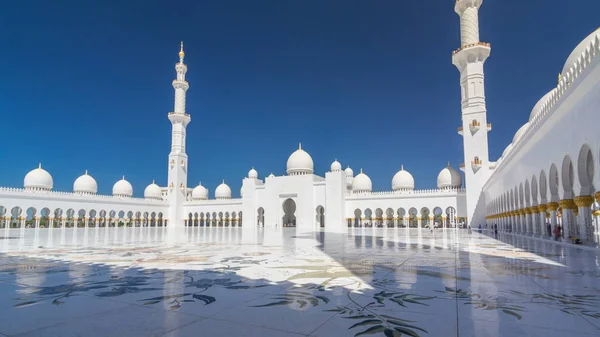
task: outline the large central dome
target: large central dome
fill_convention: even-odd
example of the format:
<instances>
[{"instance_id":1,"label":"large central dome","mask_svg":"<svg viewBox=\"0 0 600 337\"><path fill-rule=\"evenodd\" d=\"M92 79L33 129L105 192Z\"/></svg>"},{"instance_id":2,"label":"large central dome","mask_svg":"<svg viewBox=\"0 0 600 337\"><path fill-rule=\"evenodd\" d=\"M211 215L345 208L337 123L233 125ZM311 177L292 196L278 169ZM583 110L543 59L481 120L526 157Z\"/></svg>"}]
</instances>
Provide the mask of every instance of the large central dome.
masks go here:
<instances>
[{"instance_id":1,"label":"large central dome","mask_svg":"<svg viewBox=\"0 0 600 337\"><path fill-rule=\"evenodd\" d=\"M310 155L301 148L301 144L299 144L299 148L295 152L290 155L287 162L287 171L286 171L288 175L295 175L312 174L314 171L314 163Z\"/></svg>"}]
</instances>

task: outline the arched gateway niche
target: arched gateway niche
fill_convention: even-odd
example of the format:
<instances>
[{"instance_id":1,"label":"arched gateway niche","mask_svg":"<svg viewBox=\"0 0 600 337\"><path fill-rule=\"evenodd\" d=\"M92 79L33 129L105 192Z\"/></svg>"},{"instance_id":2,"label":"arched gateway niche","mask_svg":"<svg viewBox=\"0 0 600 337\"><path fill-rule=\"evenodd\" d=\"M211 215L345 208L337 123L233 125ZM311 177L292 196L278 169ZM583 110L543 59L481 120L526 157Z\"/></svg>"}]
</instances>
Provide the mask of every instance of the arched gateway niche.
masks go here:
<instances>
[{"instance_id":1,"label":"arched gateway niche","mask_svg":"<svg viewBox=\"0 0 600 337\"><path fill-rule=\"evenodd\" d=\"M257 223L258 227L264 227L264 208L260 207L257 211Z\"/></svg>"},{"instance_id":2,"label":"arched gateway niche","mask_svg":"<svg viewBox=\"0 0 600 337\"><path fill-rule=\"evenodd\" d=\"M284 214L282 218L282 221L283 227L296 227L296 218L295 214L296 208L296 203L291 199L286 199L282 205Z\"/></svg>"},{"instance_id":3,"label":"arched gateway niche","mask_svg":"<svg viewBox=\"0 0 600 337\"><path fill-rule=\"evenodd\" d=\"M318 206L316 209L316 222L318 227L325 227L324 206Z\"/></svg>"}]
</instances>

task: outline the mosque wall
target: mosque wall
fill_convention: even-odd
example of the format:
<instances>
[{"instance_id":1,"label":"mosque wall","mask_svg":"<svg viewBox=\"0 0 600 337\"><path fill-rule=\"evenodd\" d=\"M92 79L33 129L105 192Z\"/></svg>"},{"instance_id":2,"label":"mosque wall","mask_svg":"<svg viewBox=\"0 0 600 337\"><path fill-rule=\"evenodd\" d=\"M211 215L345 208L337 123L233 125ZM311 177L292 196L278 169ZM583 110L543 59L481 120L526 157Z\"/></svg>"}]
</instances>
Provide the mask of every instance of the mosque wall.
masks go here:
<instances>
[{"instance_id":1,"label":"mosque wall","mask_svg":"<svg viewBox=\"0 0 600 337\"><path fill-rule=\"evenodd\" d=\"M184 205L184 226L219 226L234 227L241 226L243 222L242 199L218 199L214 200L191 201Z\"/></svg>"},{"instance_id":2,"label":"mosque wall","mask_svg":"<svg viewBox=\"0 0 600 337\"><path fill-rule=\"evenodd\" d=\"M28 191L24 189L10 188L0 188L0 214L0 219L14 224L20 221L41 221L46 225L52 219L58 221L66 220L71 221L89 222L93 222L97 219L104 221L108 219L125 222L134 220L141 221L145 219L166 219L168 204L162 200L95 195L84 195L67 192L35 191Z\"/></svg>"},{"instance_id":3,"label":"mosque wall","mask_svg":"<svg viewBox=\"0 0 600 337\"><path fill-rule=\"evenodd\" d=\"M436 190L414 191L403 194L391 192L380 192L350 195L346 196L346 211L345 215L347 223L350 226L376 222L376 225L413 225L417 228L419 220L424 225L430 223L438 222L439 223L454 224L460 221L466 214L466 201L465 190L460 189L456 190Z\"/></svg>"},{"instance_id":4,"label":"mosque wall","mask_svg":"<svg viewBox=\"0 0 600 337\"><path fill-rule=\"evenodd\" d=\"M543 98L534 109L528 122L516 133L514 138L496 164L496 168L484 188L488 223L499 223L502 230L526 234L545 235L545 223L563 223L564 237L575 236L591 240L594 199L599 200L600 196L597 192L600 185L600 135L597 131L597 125L600 120L600 58L596 55L600 49L600 39L594 39L572 67L566 66L556 88Z\"/></svg>"}]
</instances>

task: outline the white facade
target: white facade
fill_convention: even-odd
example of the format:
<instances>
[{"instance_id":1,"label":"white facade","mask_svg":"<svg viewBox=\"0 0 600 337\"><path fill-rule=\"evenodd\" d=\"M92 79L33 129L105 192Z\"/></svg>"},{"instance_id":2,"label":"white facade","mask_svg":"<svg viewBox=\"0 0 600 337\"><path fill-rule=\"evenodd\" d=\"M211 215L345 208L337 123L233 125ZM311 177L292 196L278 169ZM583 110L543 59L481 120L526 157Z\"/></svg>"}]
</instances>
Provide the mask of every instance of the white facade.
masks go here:
<instances>
[{"instance_id":1,"label":"white facade","mask_svg":"<svg viewBox=\"0 0 600 337\"><path fill-rule=\"evenodd\" d=\"M600 151L600 137L594 129L594 121L598 121L600 67L596 55L600 47L600 32L593 33L577 47L565 65L559 85L543 97L497 163L489 161L487 132L492 129L487 120L484 80L484 64L491 51L490 45L479 41L478 10L484 0L456 0L455 11L460 15L461 47L453 53L452 61L460 73L462 124L458 132L463 136L465 164L460 167L465 172L466 189L462 188L462 175L449 165L439 172L436 190L415 190L414 177L402 167L391 179L390 191L373 192L371 179L361 170L357 173L335 160L323 177L315 172L312 157L301 146L288 157L286 175L261 178L253 167L242 181L241 198L233 200L231 190L224 180L212 193L205 186L188 187L188 158L186 152L186 129L192 118L186 111L186 96L189 85L185 78L187 70L182 44L176 69L174 110L167 115L172 125L171 151L168 156L168 180L166 188L151 183L144 191L144 198L133 198L133 188L124 178L114 185L112 197L97 195L97 183L87 172L76 180L73 192L52 192L54 183L51 175L40 166L25 176L24 189L0 188L0 225L41 227L126 225L213 226L276 227L293 226L302 231L321 229L340 232L351 226L423 227L432 225L453 226L466 219L470 225L500 221L501 229L539 235L546 215L552 223L563 223L566 231L590 241L593 237L592 210L593 197L600 198L594 187L600 183L600 170L595 169ZM575 217L575 205L579 206L579 218ZM551 213L541 213L542 207Z\"/></svg>"}]
</instances>

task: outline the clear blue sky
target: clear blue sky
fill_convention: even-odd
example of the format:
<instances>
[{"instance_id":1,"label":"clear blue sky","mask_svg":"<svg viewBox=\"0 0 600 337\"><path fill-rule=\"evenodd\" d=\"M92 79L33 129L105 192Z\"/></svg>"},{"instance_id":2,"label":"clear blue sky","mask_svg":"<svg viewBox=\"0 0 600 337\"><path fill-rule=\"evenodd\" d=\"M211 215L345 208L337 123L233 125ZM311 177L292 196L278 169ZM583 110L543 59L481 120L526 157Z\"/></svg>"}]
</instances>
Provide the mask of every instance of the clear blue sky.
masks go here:
<instances>
[{"instance_id":1,"label":"clear blue sky","mask_svg":"<svg viewBox=\"0 0 600 337\"><path fill-rule=\"evenodd\" d=\"M242 178L253 165L261 176L284 174L286 160L300 141L314 159L316 173L323 175L335 158L357 171L361 168L372 178L375 190L390 190L392 177L402 163L415 177L417 188L435 188L437 173L450 161L456 168L462 161L462 138L455 132L460 123L459 73L451 63L451 51L460 46L459 19L453 10L454 0L411 1L379 0L293 1L289 0L153 1L59 1L7 1L0 12L0 110L3 116L0 125L0 186L22 187L23 176L40 162L53 175L56 190L71 191L73 181L87 169L97 179L101 193L110 193L113 184L124 174L134 187L136 197L153 178L164 187L171 133L167 113L173 110L172 82L180 39L185 42L190 86L186 103L193 120L188 127L189 185L193 187L201 180L212 193L223 177L238 196ZM570 51L598 26L599 0L524 0L520 1L486 0L480 12L481 40L492 43L492 55L486 64L488 119L494 126L489 138L491 159L496 160L539 98L556 85L557 77Z\"/></svg>"}]
</instances>

